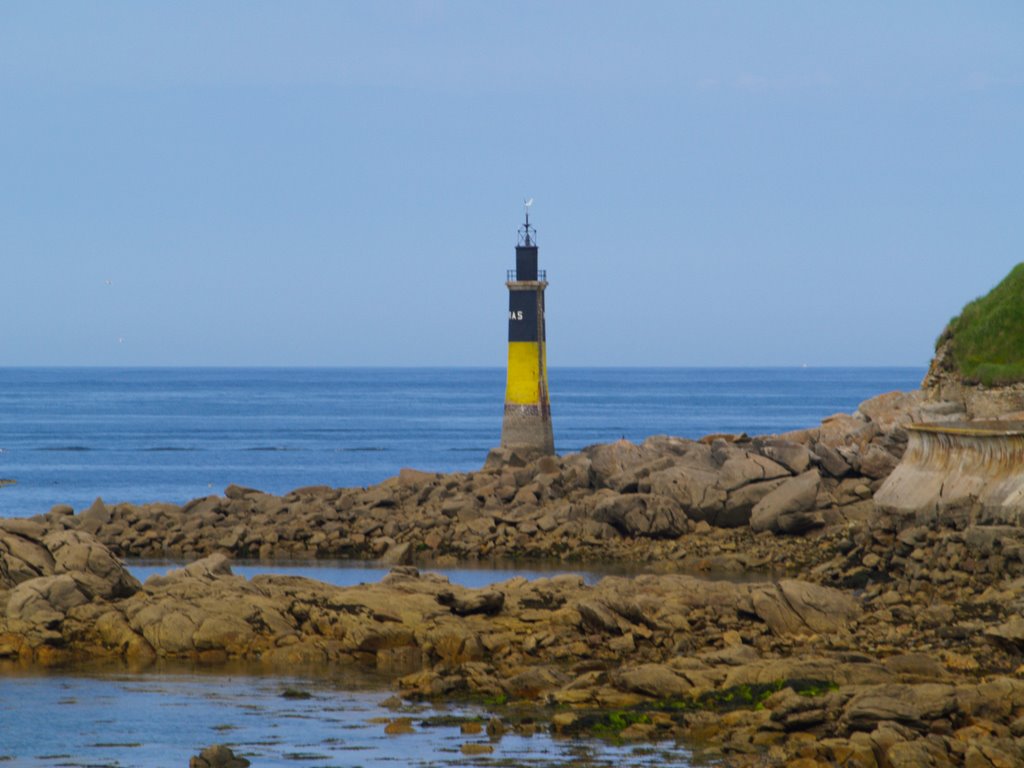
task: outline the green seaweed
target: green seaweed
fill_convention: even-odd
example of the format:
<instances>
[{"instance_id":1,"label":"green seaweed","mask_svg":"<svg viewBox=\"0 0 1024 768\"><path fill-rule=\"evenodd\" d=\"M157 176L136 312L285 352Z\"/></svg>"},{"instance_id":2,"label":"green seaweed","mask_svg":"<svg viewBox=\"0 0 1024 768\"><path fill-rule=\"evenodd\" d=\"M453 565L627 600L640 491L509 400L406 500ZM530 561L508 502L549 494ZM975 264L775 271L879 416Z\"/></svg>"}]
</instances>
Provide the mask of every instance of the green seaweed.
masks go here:
<instances>
[{"instance_id":1,"label":"green seaweed","mask_svg":"<svg viewBox=\"0 0 1024 768\"><path fill-rule=\"evenodd\" d=\"M422 727L455 727L460 726L465 723L483 723L486 719L479 715L473 716L438 715L421 719L417 723Z\"/></svg>"},{"instance_id":2,"label":"green seaweed","mask_svg":"<svg viewBox=\"0 0 1024 768\"><path fill-rule=\"evenodd\" d=\"M799 695L811 698L824 695L828 693L839 689L838 684L828 681L804 680L795 680L790 682L790 686Z\"/></svg>"},{"instance_id":3,"label":"green seaweed","mask_svg":"<svg viewBox=\"0 0 1024 768\"><path fill-rule=\"evenodd\" d=\"M630 710L615 710L610 712L602 713L592 716L589 722L585 723L585 728L597 736L616 736L626 728L632 725L650 723L650 717L644 711Z\"/></svg>"},{"instance_id":4,"label":"green seaweed","mask_svg":"<svg viewBox=\"0 0 1024 768\"><path fill-rule=\"evenodd\" d=\"M696 697L688 697L664 699L655 702L651 709L669 712L686 712L709 711L722 712L740 709L762 709L764 703L771 695L788 687L801 696L816 697L838 689L835 683L827 680L805 679L795 679L785 680L781 679L766 683L740 684L723 689L704 692Z\"/></svg>"},{"instance_id":5,"label":"green seaweed","mask_svg":"<svg viewBox=\"0 0 1024 768\"><path fill-rule=\"evenodd\" d=\"M616 741L624 729L632 725L651 723L651 713L657 712L668 713L676 722L689 713L702 712L725 712L742 709L763 709L765 701L776 692L789 688L799 695L809 697L821 696L838 689L838 685L828 680L812 679L781 679L766 683L741 684L720 690L707 691L697 696L667 698L625 709L581 713L577 719L562 731L567 735L587 734Z\"/></svg>"}]
</instances>

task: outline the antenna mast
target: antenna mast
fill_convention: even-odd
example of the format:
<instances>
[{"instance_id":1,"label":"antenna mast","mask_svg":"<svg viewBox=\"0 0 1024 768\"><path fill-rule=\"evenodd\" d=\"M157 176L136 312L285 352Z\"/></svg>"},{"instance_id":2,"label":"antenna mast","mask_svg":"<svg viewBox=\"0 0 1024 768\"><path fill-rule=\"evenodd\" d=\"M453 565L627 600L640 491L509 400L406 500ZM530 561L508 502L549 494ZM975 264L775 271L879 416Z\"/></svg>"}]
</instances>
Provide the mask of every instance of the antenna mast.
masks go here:
<instances>
[{"instance_id":1,"label":"antenna mast","mask_svg":"<svg viewBox=\"0 0 1024 768\"><path fill-rule=\"evenodd\" d=\"M529 220L529 210L534 201L532 197L524 200L525 223L521 229L520 236L520 245L529 247L534 245L536 232L530 225Z\"/></svg>"}]
</instances>

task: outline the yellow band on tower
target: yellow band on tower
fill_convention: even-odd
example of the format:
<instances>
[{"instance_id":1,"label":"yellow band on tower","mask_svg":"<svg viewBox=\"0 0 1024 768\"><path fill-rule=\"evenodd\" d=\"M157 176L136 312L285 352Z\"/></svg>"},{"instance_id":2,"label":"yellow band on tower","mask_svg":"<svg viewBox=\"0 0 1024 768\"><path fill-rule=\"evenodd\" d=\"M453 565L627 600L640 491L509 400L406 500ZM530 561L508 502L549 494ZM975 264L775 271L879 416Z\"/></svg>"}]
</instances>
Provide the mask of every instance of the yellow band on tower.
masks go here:
<instances>
[{"instance_id":1,"label":"yellow band on tower","mask_svg":"<svg viewBox=\"0 0 1024 768\"><path fill-rule=\"evenodd\" d=\"M527 405L539 405L541 401L540 381L546 393L548 384L545 357L546 351L542 342L509 342L508 347L507 383L505 400L506 404Z\"/></svg>"}]
</instances>

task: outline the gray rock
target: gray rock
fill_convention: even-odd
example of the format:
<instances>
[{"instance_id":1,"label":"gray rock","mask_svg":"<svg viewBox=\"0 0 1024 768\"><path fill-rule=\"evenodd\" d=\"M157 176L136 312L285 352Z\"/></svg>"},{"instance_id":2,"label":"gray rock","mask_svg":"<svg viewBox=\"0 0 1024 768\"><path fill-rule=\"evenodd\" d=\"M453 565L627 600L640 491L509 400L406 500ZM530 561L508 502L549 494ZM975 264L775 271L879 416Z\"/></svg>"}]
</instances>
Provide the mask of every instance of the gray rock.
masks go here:
<instances>
[{"instance_id":1,"label":"gray rock","mask_svg":"<svg viewBox=\"0 0 1024 768\"><path fill-rule=\"evenodd\" d=\"M918 420L917 415L924 394L919 390L908 392L895 391L882 394L874 397L861 403L858 408L858 413L862 415L884 432L890 432L906 422Z\"/></svg>"},{"instance_id":2,"label":"gray rock","mask_svg":"<svg viewBox=\"0 0 1024 768\"><path fill-rule=\"evenodd\" d=\"M42 524L33 520L22 518L7 518L5 519L0 519L0 536L4 532L15 534L23 538L39 542L45 534L47 528Z\"/></svg>"},{"instance_id":3,"label":"gray rock","mask_svg":"<svg viewBox=\"0 0 1024 768\"><path fill-rule=\"evenodd\" d=\"M601 601L585 599L580 601L574 606L578 612L584 625L597 630L610 632L616 634L621 634L629 627L629 623Z\"/></svg>"},{"instance_id":4,"label":"gray rock","mask_svg":"<svg viewBox=\"0 0 1024 768\"><path fill-rule=\"evenodd\" d=\"M1019 648L1024 647L1024 619L1018 614L1013 614L1007 621L999 625L987 628L984 632L985 636L1004 643L1015 648Z\"/></svg>"},{"instance_id":5,"label":"gray rock","mask_svg":"<svg viewBox=\"0 0 1024 768\"><path fill-rule=\"evenodd\" d=\"M90 595L106 599L127 597L138 591L142 586L124 567L111 551L92 536L81 531L67 530L48 534L42 541L54 557L54 573L67 573L73 575L77 582L86 587Z\"/></svg>"},{"instance_id":6,"label":"gray rock","mask_svg":"<svg viewBox=\"0 0 1024 768\"><path fill-rule=\"evenodd\" d=\"M814 509L821 479L817 470L813 469L785 482L767 495L752 508L750 527L756 532L768 531L796 533L812 525L821 524L821 520L809 515L804 514Z\"/></svg>"},{"instance_id":7,"label":"gray rock","mask_svg":"<svg viewBox=\"0 0 1024 768\"><path fill-rule=\"evenodd\" d=\"M592 472L597 487L606 487L610 478L621 473L625 470L639 465L649 458L650 454L640 446L623 439L614 443L592 446L585 449L581 452L590 459Z\"/></svg>"},{"instance_id":8,"label":"gray rock","mask_svg":"<svg viewBox=\"0 0 1024 768\"><path fill-rule=\"evenodd\" d=\"M98 497L89 508L79 514L77 518L78 528L89 533L95 534L105 525L109 523L112 516L112 512L104 503L102 499Z\"/></svg>"},{"instance_id":9,"label":"gray rock","mask_svg":"<svg viewBox=\"0 0 1024 768\"><path fill-rule=\"evenodd\" d=\"M874 479L881 479L888 476L898 464L898 460L895 456L876 444L872 443L867 448L860 456L860 470L862 474Z\"/></svg>"},{"instance_id":10,"label":"gray rock","mask_svg":"<svg viewBox=\"0 0 1024 768\"><path fill-rule=\"evenodd\" d=\"M926 731L930 722L953 712L956 707L956 689L951 685L931 683L915 685L895 684L876 686L854 695L846 705L842 717L842 724L847 731L871 731L880 723L890 721L920 732Z\"/></svg>"},{"instance_id":11,"label":"gray rock","mask_svg":"<svg viewBox=\"0 0 1024 768\"><path fill-rule=\"evenodd\" d=\"M23 621L31 625L50 627L60 625L69 609L89 602L90 596L88 590L84 588L69 574L62 574L36 578L21 583L12 590L8 600L6 611L8 618Z\"/></svg>"},{"instance_id":12,"label":"gray rock","mask_svg":"<svg viewBox=\"0 0 1024 768\"><path fill-rule=\"evenodd\" d=\"M674 672L671 668L662 664L649 663L622 668L613 675L611 680L614 685L621 690L643 694L661 699L681 697L690 693L693 689L693 685L688 681Z\"/></svg>"},{"instance_id":13,"label":"gray rock","mask_svg":"<svg viewBox=\"0 0 1024 768\"><path fill-rule=\"evenodd\" d=\"M687 516L681 507L671 498L649 494L616 494L607 496L600 501L594 512L593 518L596 522L608 524L626 535L656 538L676 537L687 531L689 527Z\"/></svg>"},{"instance_id":14,"label":"gray rock","mask_svg":"<svg viewBox=\"0 0 1024 768\"><path fill-rule=\"evenodd\" d=\"M238 756L228 747L220 743L206 748L197 756L190 757L189 768L248 768L250 761Z\"/></svg>"},{"instance_id":15,"label":"gray rock","mask_svg":"<svg viewBox=\"0 0 1024 768\"><path fill-rule=\"evenodd\" d=\"M389 547L380 559L381 564L390 566L399 565L408 565L412 563L413 555L413 548L410 542L394 543Z\"/></svg>"},{"instance_id":16,"label":"gray rock","mask_svg":"<svg viewBox=\"0 0 1024 768\"><path fill-rule=\"evenodd\" d=\"M756 586L751 588L751 598L754 612L778 635L823 634L846 630L850 622L861 614L860 604L851 596L838 590L792 579L784 579L773 585Z\"/></svg>"},{"instance_id":17,"label":"gray rock","mask_svg":"<svg viewBox=\"0 0 1024 768\"><path fill-rule=\"evenodd\" d=\"M790 472L779 464L769 458L732 447L728 456L722 464L716 483L717 487L727 492L735 490L751 483L780 478L788 476Z\"/></svg>"},{"instance_id":18,"label":"gray rock","mask_svg":"<svg viewBox=\"0 0 1024 768\"><path fill-rule=\"evenodd\" d=\"M780 514L778 518L778 529L780 533L796 535L823 526L827 523L825 515L821 510L804 510Z\"/></svg>"},{"instance_id":19,"label":"gray rock","mask_svg":"<svg viewBox=\"0 0 1024 768\"><path fill-rule=\"evenodd\" d=\"M852 471L850 465L836 449L823 443L814 443L813 450L811 456L812 460L818 465L829 475L838 479L846 476Z\"/></svg>"},{"instance_id":20,"label":"gray rock","mask_svg":"<svg viewBox=\"0 0 1024 768\"><path fill-rule=\"evenodd\" d=\"M707 446L696 444L681 460L667 468L652 473L647 479L640 483L639 491L671 499L694 521L713 520L725 509L728 493L719 486L722 471L714 462Z\"/></svg>"},{"instance_id":21,"label":"gray rock","mask_svg":"<svg viewBox=\"0 0 1024 768\"><path fill-rule=\"evenodd\" d=\"M943 665L932 656L922 653L908 653L888 657L882 662L885 668L898 675L906 682L933 682L949 677L949 673Z\"/></svg>"},{"instance_id":22,"label":"gray rock","mask_svg":"<svg viewBox=\"0 0 1024 768\"><path fill-rule=\"evenodd\" d=\"M64 504L57 504L52 507L45 517L48 519L59 519L74 515L74 509L70 505Z\"/></svg>"},{"instance_id":23,"label":"gray rock","mask_svg":"<svg viewBox=\"0 0 1024 768\"><path fill-rule=\"evenodd\" d=\"M438 593L436 598L438 603L449 607L451 611L457 615L464 616L476 614L493 615L499 613L504 606L505 594L496 590L481 590L467 591L461 594L457 594L450 590L445 590Z\"/></svg>"},{"instance_id":24,"label":"gray rock","mask_svg":"<svg viewBox=\"0 0 1024 768\"><path fill-rule=\"evenodd\" d=\"M810 450L804 445L793 441L768 439L770 440L755 441L755 446L765 456L781 465L794 474L800 474L809 468L811 460Z\"/></svg>"},{"instance_id":25,"label":"gray rock","mask_svg":"<svg viewBox=\"0 0 1024 768\"><path fill-rule=\"evenodd\" d=\"M537 458L537 456L533 456L520 449L503 448L492 448L488 453L483 468L485 470L496 470L508 467L515 468L525 467L531 460Z\"/></svg>"},{"instance_id":26,"label":"gray rock","mask_svg":"<svg viewBox=\"0 0 1024 768\"><path fill-rule=\"evenodd\" d=\"M780 478L772 480L748 484L730 493L721 512L707 519L709 523L718 527L740 527L749 523L753 507L767 495L787 480Z\"/></svg>"},{"instance_id":27,"label":"gray rock","mask_svg":"<svg viewBox=\"0 0 1024 768\"><path fill-rule=\"evenodd\" d=\"M54 561L52 555L42 544L12 532L0 528L0 589L12 587L22 582L42 576L54 574Z\"/></svg>"},{"instance_id":28,"label":"gray rock","mask_svg":"<svg viewBox=\"0 0 1024 768\"><path fill-rule=\"evenodd\" d=\"M169 570L164 576L155 575L148 578L146 582L147 587L159 588L188 579L210 580L225 576L232 576L229 557L222 553L216 553L195 561L182 568Z\"/></svg>"},{"instance_id":29,"label":"gray rock","mask_svg":"<svg viewBox=\"0 0 1024 768\"><path fill-rule=\"evenodd\" d=\"M263 492L251 488L230 484L225 490L225 496L229 499L235 500L244 498L250 495L259 495Z\"/></svg>"}]
</instances>

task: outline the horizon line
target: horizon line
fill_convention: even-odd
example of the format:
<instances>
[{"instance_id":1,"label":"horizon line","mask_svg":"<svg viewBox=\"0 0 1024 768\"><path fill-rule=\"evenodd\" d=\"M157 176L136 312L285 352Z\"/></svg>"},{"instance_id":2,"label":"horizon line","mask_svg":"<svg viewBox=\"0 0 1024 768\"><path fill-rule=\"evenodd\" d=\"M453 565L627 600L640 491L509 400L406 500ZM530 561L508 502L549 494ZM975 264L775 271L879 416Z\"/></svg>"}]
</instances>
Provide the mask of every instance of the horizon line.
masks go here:
<instances>
[{"instance_id":1,"label":"horizon line","mask_svg":"<svg viewBox=\"0 0 1024 768\"><path fill-rule=\"evenodd\" d=\"M401 370L505 370L505 366L497 365L347 365L225 364L219 365L185 364L110 365L104 364L38 364L34 365L0 365L0 370L174 370ZM928 368L927 364L776 364L758 365L731 364L717 365L649 365L568 365L548 366L548 370L592 369L601 370L634 370L638 369L673 370L797 370L858 369L869 370L894 369L919 370Z\"/></svg>"}]
</instances>

